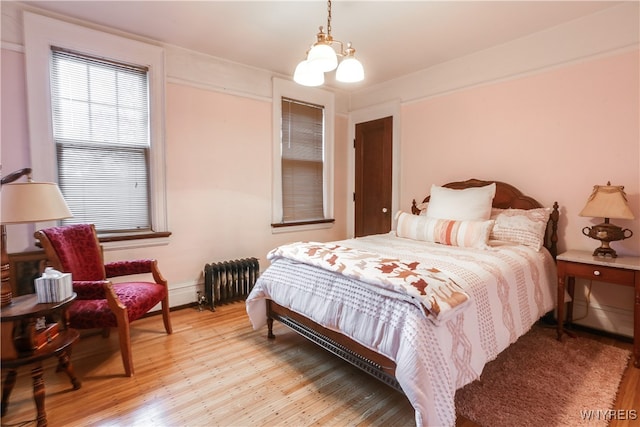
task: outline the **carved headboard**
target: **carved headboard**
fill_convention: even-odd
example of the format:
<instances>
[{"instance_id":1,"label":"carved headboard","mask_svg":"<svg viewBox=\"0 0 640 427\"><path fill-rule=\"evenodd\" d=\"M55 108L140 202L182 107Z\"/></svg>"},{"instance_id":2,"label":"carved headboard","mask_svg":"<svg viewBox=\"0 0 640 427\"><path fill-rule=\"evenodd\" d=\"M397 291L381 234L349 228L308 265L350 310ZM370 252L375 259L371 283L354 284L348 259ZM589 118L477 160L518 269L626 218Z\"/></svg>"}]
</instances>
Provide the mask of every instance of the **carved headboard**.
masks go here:
<instances>
[{"instance_id":1,"label":"carved headboard","mask_svg":"<svg viewBox=\"0 0 640 427\"><path fill-rule=\"evenodd\" d=\"M454 189L464 189L474 187L480 187L496 183L496 191L492 205L494 208L507 209L531 209L544 207L538 201L531 197L523 194L520 190L509 184L498 181L489 181L474 179L448 183L443 185L443 187ZM548 222L544 245L555 259L557 252L557 227L559 216L558 203L554 202L553 208ZM420 210L417 206L416 200L414 198L411 209L413 214L420 215ZM426 203L430 201L430 196L426 196L421 203Z\"/></svg>"}]
</instances>

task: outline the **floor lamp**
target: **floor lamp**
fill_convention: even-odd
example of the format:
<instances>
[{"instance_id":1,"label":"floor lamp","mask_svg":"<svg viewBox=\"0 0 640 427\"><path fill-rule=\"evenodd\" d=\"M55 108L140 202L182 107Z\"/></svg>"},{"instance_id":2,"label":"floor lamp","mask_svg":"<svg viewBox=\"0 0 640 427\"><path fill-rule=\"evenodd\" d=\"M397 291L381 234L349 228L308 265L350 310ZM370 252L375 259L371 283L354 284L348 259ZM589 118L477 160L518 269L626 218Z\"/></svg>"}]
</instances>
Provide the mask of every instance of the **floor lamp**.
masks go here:
<instances>
[{"instance_id":1,"label":"floor lamp","mask_svg":"<svg viewBox=\"0 0 640 427\"><path fill-rule=\"evenodd\" d=\"M1 257L0 307L11 304L12 298L12 290L10 282L10 267L6 244L6 224L20 224L50 221L73 217L56 183L42 182L34 182L31 178L31 168L24 168L8 175L1 180L0 202L1 206L1 213L0 217L2 242ZM23 176L27 176L27 182L14 183Z\"/></svg>"}]
</instances>

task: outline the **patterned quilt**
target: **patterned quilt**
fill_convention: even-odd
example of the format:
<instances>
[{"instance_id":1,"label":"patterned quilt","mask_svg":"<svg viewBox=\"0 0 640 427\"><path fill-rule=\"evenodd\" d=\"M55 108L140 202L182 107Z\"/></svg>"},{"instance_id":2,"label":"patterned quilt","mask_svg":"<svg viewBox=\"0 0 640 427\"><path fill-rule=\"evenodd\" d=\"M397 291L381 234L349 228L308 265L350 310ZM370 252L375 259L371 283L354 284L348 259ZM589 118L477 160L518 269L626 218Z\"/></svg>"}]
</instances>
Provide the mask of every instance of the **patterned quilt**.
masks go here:
<instances>
[{"instance_id":1,"label":"patterned quilt","mask_svg":"<svg viewBox=\"0 0 640 427\"><path fill-rule=\"evenodd\" d=\"M333 243L299 242L278 247L268 254L267 259L271 261L280 257L302 262L344 275L376 286L380 286L412 297L419 302L431 320L437 324L449 318L466 306L469 300L468 294L452 280L437 268L426 266L417 261L403 261L398 258L382 256L376 253L343 246Z\"/></svg>"},{"instance_id":2,"label":"patterned quilt","mask_svg":"<svg viewBox=\"0 0 640 427\"><path fill-rule=\"evenodd\" d=\"M414 298L387 286L374 286L361 280L313 265L274 255L269 266L260 276L246 302L250 321L255 329L266 326L266 298L305 316L327 328L343 333L356 341L396 362L396 378L414 409L416 426L455 426L455 391L478 378L486 364L530 329L534 322L553 308L556 273L554 261L546 250L539 251L523 246L503 246L486 249L462 248L403 239L389 234L332 242L331 245L377 254L384 259L412 260L428 268L436 269L462 289L469 297L464 309L456 311L449 317L436 324L430 316L425 316L423 305L415 303ZM377 261L371 261L374 269Z\"/></svg>"}]
</instances>

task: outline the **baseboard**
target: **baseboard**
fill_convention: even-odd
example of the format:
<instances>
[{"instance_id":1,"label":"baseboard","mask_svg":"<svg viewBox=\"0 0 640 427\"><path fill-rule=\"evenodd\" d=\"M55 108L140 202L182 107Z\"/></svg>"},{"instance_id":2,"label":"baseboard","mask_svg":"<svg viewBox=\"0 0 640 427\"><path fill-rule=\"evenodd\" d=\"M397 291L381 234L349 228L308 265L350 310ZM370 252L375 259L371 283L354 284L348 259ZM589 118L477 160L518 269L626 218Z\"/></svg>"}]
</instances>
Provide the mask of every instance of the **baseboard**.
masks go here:
<instances>
[{"instance_id":1,"label":"baseboard","mask_svg":"<svg viewBox=\"0 0 640 427\"><path fill-rule=\"evenodd\" d=\"M196 306L198 305L198 292L204 295L204 282L198 282L195 281L191 282L186 282L179 284L170 284L169 294L170 308L172 311L178 309ZM150 313L155 313L161 311L161 305L159 303L148 312Z\"/></svg>"},{"instance_id":2,"label":"baseboard","mask_svg":"<svg viewBox=\"0 0 640 427\"><path fill-rule=\"evenodd\" d=\"M172 311L178 309L197 305L198 292L204 293L204 283L194 282L189 282L176 285L170 284L169 294L170 308ZM161 311L161 305L158 304L150 310L148 314L153 314Z\"/></svg>"},{"instance_id":3,"label":"baseboard","mask_svg":"<svg viewBox=\"0 0 640 427\"><path fill-rule=\"evenodd\" d=\"M188 283L184 283L176 286L170 286L170 307L178 306L182 306L197 302L198 292L204 293L204 282L192 282Z\"/></svg>"}]
</instances>

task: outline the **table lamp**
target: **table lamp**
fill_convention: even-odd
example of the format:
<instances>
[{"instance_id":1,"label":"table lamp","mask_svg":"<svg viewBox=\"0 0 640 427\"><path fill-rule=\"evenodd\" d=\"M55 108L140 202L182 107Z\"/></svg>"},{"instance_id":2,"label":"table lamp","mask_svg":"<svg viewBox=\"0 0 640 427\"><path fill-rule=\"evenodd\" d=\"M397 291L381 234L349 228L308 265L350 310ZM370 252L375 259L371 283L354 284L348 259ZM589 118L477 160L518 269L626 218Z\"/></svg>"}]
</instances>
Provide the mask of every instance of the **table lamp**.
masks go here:
<instances>
[{"instance_id":1,"label":"table lamp","mask_svg":"<svg viewBox=\"0 0 640 427\"><path fill-rule=\"evenodd\" d=\"M589 227L584 227L582 231L584 235L601 241L601 246L595 249L592 256L605 256L609 255L613 258L617 257L616 251L610 247L609 243L613 241L623 240L632 236L633 232L628 229L624 229L610 223L610 219L634 219L634 215L628 205L626 196L623 186L612 186L609 181L606 186L595 185L593 191L579 215L586 217L603 217L605 222Z\"/></svg>"},{"instance_id":2,"label":"table lamp","mask_svg":"<svg viewBox=\"0 0 640 427\"><path fill-rule=\"evenodd\" d=\"M34 182L31 178L31 168L24 168L8 175L1 180L1 213L0 217L2 241L1 260L0 306L5 306L10 304L12 300L12 291L9 279L11 274L6 246L6 224L19 224L52 221L72 217L72 215L56 183L42 182ZM21 183L12 183L23 176L27 176L27 182Z\"/></svg>"}]
</instances>

